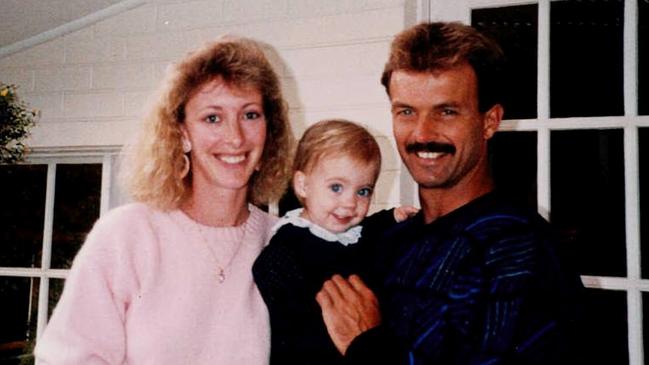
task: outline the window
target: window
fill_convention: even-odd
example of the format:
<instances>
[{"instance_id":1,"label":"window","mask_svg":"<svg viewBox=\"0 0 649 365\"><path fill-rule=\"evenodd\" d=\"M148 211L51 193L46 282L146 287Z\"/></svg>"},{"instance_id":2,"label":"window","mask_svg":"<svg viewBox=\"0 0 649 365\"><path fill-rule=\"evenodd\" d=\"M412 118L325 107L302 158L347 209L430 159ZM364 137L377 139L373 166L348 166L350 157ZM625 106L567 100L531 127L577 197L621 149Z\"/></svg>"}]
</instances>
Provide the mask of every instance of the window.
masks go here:
<instances>
[{"instance_id":1,"label":"window","mask_svg":"<svg viewBox=\"0 0 649 365\"><path fill-rule=\"evenodd\" d=\"M500 0L458 1L454 7L440 0L429 0L420 7L420 19L458 20L471 24L498 39L507 55L511 74L504 80L510 93L505 100L505 119L490 146L493 172L497 185L531 203L561 231L565 248L575 253L577 267L587 288L585 315L592 326L587 329L591 363L645 364L644 354L649 352L649 219L649 0L531 1Z\"/></svg>"},{"instance_id":2,"label":"window","mask_svg":"<svg viewBox=\"0 0 649 365\"><path fill-rule=\"evenodd\" d=\"M37 152L29 164L11 165L0 165L0 179L3 183L3 188L0 192L0 247L0 301L3 305L2 322L0 329L0 364L24 364L33 362L32 352L35 339L42 331L62 291L67 272L86 235L101 212L106 210L110 204L110 182L114 153L99 153L88 156L58 156L40 157Z\"/></svg>"}]
</instances>

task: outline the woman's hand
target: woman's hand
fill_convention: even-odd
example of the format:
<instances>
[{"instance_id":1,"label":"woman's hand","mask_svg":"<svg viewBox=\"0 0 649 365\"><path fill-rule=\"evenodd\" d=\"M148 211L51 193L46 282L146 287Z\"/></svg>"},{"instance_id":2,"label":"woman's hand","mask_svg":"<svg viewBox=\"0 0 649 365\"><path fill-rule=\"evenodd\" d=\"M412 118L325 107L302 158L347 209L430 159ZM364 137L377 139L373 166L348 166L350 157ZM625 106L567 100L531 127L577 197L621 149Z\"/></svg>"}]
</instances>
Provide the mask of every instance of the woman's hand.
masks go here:
<instances>
[{"instance_id":1,"label":"woman's hand","mask_svg":"<svg viewBox=\"0 0 649 365\"><path fill-rule=\"evenodd\" d=\"M331 279L326 281L316 298L322 310L323 319L330 337L339 351L344 355L354 338L366 331L379 325L381 318L378 301L374 294L357 275L352 275L347 279L335 274Z\"/></svg>"}]
</instances>

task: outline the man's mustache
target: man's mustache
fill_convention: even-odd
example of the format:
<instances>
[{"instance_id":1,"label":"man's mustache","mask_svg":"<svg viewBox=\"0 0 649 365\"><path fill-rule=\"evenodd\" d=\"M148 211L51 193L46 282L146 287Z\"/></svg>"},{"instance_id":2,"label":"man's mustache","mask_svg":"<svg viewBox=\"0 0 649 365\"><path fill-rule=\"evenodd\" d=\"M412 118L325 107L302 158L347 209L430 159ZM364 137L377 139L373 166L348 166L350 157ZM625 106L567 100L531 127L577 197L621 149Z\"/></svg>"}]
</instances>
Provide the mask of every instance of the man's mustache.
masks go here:
<instances>
[{"instance_id":1,"label":"man's mustache","mask_svg":"<svg viewBox=\"0 0 649 365\"><path fill-rule=\"evenodd\" d=\"M426 152L441 153L445 153L454 154L456 151L456 147L453 145L445 143L434 142L420 143L416 142L407 145L405 150L409 153Z\"/></svg>"}]
</instances>

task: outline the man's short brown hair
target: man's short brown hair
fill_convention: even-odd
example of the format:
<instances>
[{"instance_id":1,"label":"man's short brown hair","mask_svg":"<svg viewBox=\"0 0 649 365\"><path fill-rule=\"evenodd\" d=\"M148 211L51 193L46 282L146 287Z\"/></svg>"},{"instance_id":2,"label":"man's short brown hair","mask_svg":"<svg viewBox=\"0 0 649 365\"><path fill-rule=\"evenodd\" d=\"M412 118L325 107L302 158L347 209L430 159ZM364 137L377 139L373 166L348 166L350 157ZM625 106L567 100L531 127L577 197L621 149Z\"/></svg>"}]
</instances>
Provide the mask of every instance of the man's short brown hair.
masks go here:
<instances>
[{"instance_id":1,"label":"man's short brown hair","mask_svg":"<svg viewBox=\"0 0 649 365\"><path fill-rule=\"evenodd\" d=\"M389 95L389 85L392 73L397 70L416 72L432 72L446 70L467 63L474 69L478 82L478 99L480 112L484 112L502 101L502 94L504 54L498 44L472 27L456 22L434 22L418 24L399 33L392 42L389 59L385 66L381 81Z\"/></svg>"}]
</instances>

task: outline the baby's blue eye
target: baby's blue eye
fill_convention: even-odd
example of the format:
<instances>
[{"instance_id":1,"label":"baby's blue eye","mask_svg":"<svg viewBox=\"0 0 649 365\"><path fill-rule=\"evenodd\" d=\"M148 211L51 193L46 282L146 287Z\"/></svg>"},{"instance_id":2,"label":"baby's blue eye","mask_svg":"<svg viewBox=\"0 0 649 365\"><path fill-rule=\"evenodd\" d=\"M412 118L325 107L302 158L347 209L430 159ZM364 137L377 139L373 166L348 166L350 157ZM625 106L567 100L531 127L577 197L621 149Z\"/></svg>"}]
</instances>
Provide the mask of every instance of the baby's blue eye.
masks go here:
<instances>
[{"instance_id":1,"label":"baby's blue eye","mask_svg":"<svg viewBox=\"0 0 649 365\"><path fill-rule=\"evenodd\" d=\"M358 195L362 197L367 197L371 196L372 192L372 189L370 188L362 188L357 192L357 196Z\"/></svg>"},{"instance_id":2,"label":"baby's blue eye","mask_svg":"<svg viewBox=\"0 0 649 365\"><path fill-rule=\"evenodd\" d=\"M214 114L207 116L205 119L206 122L211 123L216 123L221 121L220 117Z\"/></svg>"},{"instance_id":3,"label":"baby's blue eye","mask_svg":"<svg viewBox=\"0 0 649 365\"><path fill-rule=\"evenodd\" d=\"M332 184L330 187L331 191L335 192L336 193L340 192L344 189L343 188L341 184Z\"/></svg>"}]
</instances>

